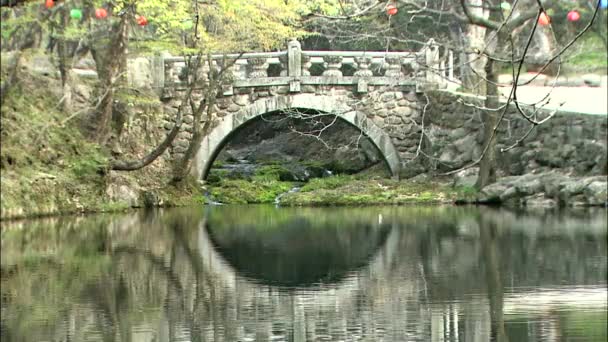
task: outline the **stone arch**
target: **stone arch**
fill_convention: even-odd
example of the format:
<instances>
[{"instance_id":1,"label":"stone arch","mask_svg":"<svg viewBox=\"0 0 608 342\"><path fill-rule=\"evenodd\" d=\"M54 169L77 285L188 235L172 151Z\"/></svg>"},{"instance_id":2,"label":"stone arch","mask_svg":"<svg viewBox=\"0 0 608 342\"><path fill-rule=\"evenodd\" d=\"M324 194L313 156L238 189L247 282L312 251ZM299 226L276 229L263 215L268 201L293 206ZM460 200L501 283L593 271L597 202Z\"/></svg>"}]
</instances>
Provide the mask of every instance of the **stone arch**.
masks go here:
<instances>
[{"instance_id":1,"label":"stone arch","mask_svg":"<svg viewBox=\"0 0 608 342\"><path fill-rule=\"evenodd\" d=\"M344 120L360 130L369 138L380 152L388 166L393 177L398 178L401 166L399 155L391 140L390 136L369 119L365 114L355 110L339 99L331 96L321 96L313 94L297 94L295 95L285 95L268 97L259 99L242 108L240 111L226 115L221 120L202 141L201 146L195 160L194 169L195 175L201 179L205 179L217 155L229 140L232 134L240 129L245 123L266 113L283 111L296 108L300 109L313 110L323 113L335 113L339 118Z\"/></svg>"}]
</instances>

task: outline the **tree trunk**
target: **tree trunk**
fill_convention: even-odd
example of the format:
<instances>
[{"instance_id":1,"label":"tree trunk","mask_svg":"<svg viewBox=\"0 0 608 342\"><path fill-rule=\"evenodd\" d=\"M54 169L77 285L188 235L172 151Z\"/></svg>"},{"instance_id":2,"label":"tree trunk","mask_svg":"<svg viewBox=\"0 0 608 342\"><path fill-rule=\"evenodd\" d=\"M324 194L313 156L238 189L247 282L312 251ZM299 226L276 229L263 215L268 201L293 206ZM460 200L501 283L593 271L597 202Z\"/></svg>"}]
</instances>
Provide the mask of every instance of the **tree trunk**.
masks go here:
<instances>
[{"instance_id":1,"label":"tree trunk","mask_svg":"<svg viewBox=\"0 0 608 342\"><path fill-rule=\"evenodd\" d=\"M496 111L485 110L481 112L484 134L484 144L485 152L480 162L480 168L476 186L478 190L496 181L496 136L493 132L498 123ZM488 81L486 87L486 94L485 107L489 109L498 108L498 89L496 84L497 80L497 76L494 67L494 61L489 59L486 64L485 69Z\"/></svg>"},{"instance_id":2,"label":"tree trunk","mask_svg":"<svg viewBox=\"0 0 608 342\"><path fill-rule=\"evenodd\" d=\"M128 27L127 22L128 14L124 14L117 25L113 29L113 40L107 54L103 58L103 65L98 67L98 73L101 82L102 98L96 117L94 138L100 145L105 145L110 137L112 116L116 83L121 83L124 78L125 58L128 35Z\"/></svg>"},{"instance_id":3,"label":"tree trunk","mask_svg":"<svg viewBox=\"0 0 608 342\"><path fill-rule=\"evenodd\" d=\"M484 133L484 153L480 162L480 168L478 177L475 188L480 189L496 181L496 172L497 168L496 161L496 136L493 132L499 123L496 111L487 110L483 110L481 114ZM497 87L498 78L496 64L493 59L487 58L484 67L487 81L484 81L485 87L485 107L489 109L495 109L499 107L498 94L498 85ZM496 32L492 30L486 30L486 42L490 42L495 34L499 36L493 38L499 42L506 42L509 34L505 32ZM489 19L495 21L500 21L501 12L494 10L489 12ZM486 50L491 55L495 55L500 52L497 48L495 44L488 44Z\"/></svg>"},{"instance_id":4,"label":"tree trunk","mask_svg":"<svg viewBox=\"0 0 608 342\"><path fill-rule=\"evenodd\" d=\"M183 156L175 165L174 169L172 182L176 184L184 180L190 172L194 158L199 150L203 139L208 132L207 131L210 126L210 116L211 114L205 101L203 100L196 111L193 111L193 135ZM206 116L204 123L201 128L201 119L203 110Z\"/></svg>"},{"instance_id":5,"label":"tree trunk","mask_svg":"<svg viewBox=\"0 0 608 342\"><path fill-rule=\"evenodd\" d=\"M483 94L485 89L483 86L483 82L480 76L485 76L484 67L486 58L476 53L469 53L463 52L461 57L465 56L465 62L462 67L462 84L464 88L471 92L479 94ZM465 32L463 46L464 51L482 50L485 45L487 28L473 24L467 24ZM468 0L468 4L472 7L470 11L475 15L479 17L486 18L488 15L487 11L482 8L484 4L484 0Z\"/></svg>"},{"instance_id":6,"label":"tree trunk","mask_svg":"<svg viewBox=\"0 0 608 342\"><path fill-rule=\"evenodd\" d=\"M142 168L148 165L158 158L159 156L163 154L172 143L177 136L180 130L182 123L182 109L180 108L177 115L176 122L174 126L170 132L162 142L153 150L146 156L139 160L131 161L116 161L112 163L111 168L112 170L129 171L137 170Z\"/></svg>"}]
</instances>

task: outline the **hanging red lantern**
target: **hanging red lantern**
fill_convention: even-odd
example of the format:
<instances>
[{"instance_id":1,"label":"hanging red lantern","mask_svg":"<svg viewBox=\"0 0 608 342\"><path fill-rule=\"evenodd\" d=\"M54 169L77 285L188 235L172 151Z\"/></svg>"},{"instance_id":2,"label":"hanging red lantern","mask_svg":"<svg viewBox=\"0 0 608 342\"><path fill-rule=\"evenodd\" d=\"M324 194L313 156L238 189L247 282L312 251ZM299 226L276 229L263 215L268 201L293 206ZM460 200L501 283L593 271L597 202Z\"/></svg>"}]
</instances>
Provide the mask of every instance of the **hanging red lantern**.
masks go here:
<instances>
[{"instance_id":1,"label":"hanging red lantern","mask_svg":"<svg viewBox=\"0 0 608 342\"><path fill-rule=\"evenodd\" d=\"M397 7L395 5L391 4L390 4L386 7L386 11L389 16L391 16L395 15L398 11Z\"/></svg>"},{"instance_id":2,"label":"hanging red lantern","mask_svg":"<svg viewBox=\"0 0 608 342\"><path fill-rule=\"evenodd\" d=\"M137 16L136 20L138 25L144 27L142 26L146 26L148 23L147 19L143 16Z\"/></svg>"},{"instance_id":3,"label":"hanging red lantern","mask_svg":"<svg viewBox=\"0 0 608 342\"><path fill-rule=\"evenodd\" d=\"M54 5L54 1L52 0L46 0L45 3L45 7L48 9L52 8Z\"/></svg>"},{"instance_id":4,"label":"hanging red lantern","mask_svg":"<svg viewBox=\"0 0 608 342\"><path fill-rule=\"evenodd\" d=\"M97 19L103 19L107 17L107 10L103 8L99 8L95 10L95 15Z\"/></svg>"},{"instance_id":5,"label":"hanging red lantern","mask_svg":"<svg viewBox=\"0 0 608 342\"><path fill-rule=\"evenodd\" d=\"M571 22L574 22L579 20L580 19L580 15L578 11L572 10L567 15L567 20Z\"/></svg>"},{"instance_id":6,"label":"hanging red lantern","mask_svg":"<svg viewBox=\"0 0 608 342\"><path fill-rule=\"evenodd\" d=\"M550 18L544 12L539 16L538 23L542 26L544 26L549 24L550 22Z\"/></svg>"}]
</instances>

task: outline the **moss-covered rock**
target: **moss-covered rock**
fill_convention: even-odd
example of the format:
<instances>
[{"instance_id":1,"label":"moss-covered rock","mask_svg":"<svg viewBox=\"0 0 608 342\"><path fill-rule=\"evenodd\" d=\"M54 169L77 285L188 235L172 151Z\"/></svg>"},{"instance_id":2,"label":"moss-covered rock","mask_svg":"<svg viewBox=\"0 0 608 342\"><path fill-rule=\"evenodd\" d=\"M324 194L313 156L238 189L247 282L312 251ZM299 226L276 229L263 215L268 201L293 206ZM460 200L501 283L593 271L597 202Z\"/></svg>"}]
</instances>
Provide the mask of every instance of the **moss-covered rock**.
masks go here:
<instances>
[{"instance_id":1,"label":"moss-covered rock","mask_svg":"<svg viewBox=\"0 0 608 342\"><path fill-rule=\"evenodd\" d=\"M452 202L454 195L453 191L447 187L442 185L428 182L423 183L400 181L385 179L359 179L353 176L337 176L312 180L302 188L300 192L286 194L281 200L281 205L288 206L317 206L340 205L364 205L387 204L408 204L423 203L427 204Z\"/></svg>"},{"instance_id":2,"label":"moss-covered rock","mask_svg":"<svg viewBox=\"0 0 608 342\"><path fill-rule=\"evenodd\" d=\"M265 180L260 178L251 181L243 180L233 180L229 179L223 180L211 187L210 192L211 197L216 201L227 204L269 203L272 203L278 195L287 192L293 187L293 183L289 182L284 182L276 180Z\"/></svg>"}]
</instances>

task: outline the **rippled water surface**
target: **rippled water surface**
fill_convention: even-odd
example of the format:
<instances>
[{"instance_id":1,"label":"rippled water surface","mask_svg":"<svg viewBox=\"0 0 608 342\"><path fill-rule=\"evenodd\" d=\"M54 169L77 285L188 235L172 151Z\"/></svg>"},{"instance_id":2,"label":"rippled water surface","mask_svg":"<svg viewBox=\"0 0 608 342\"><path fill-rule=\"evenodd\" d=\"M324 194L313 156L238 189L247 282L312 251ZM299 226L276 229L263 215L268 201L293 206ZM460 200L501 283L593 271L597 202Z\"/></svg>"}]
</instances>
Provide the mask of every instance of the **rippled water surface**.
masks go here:
<instances>
[{"instance_id":1,"label":"rippled water surface","mask_svg":"<svg viewBox=\"0 0 608 342\"><path fill-rule=\"evenodd\" d=\"M607 341L607 226L605 210L562 213L501 211L489 209L440 207L306 208L291 209L262 206L191 208L122 214L3 223L1 234L1 341L431 341Z\"/></svg>"}]
</instances>

